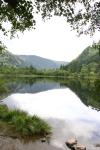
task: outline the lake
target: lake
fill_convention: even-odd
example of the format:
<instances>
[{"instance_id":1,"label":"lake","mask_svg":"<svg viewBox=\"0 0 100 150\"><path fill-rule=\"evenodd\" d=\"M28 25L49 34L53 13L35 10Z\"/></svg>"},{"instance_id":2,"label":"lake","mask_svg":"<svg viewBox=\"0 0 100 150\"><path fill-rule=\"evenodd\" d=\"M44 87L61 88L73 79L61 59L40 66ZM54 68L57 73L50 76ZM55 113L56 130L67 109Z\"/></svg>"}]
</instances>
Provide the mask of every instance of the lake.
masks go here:
<instances>
[{"instance_id":1,"label":"lake","mask_svg":"<svg viewBox=\"0 0 100 150\"><path fill-rule=\"evenodd\" d=\"M6 104L9 109L18 109L23 110L27 112L31 115L37 115L45 120L51 125L52 129L52 134L50 138L43 144L40 140L33 142L32 141L24 143L18 139L8 139L8 143L12 145L16 150L45 150L43 149L50 150L64 150L68 149L64 143L70 138L76 138L80 144L87 146L87 150L99 150L100 148L95 147L96 144L100 144L100 88L100 81L90 82L92 81L81 81L65 79L61 78L62 79L54 78L56 79L50 78L7 78L0 78L0 93L1 104ZM11 150L9 147L7 150Z\"/></svg>"}]
</instances>

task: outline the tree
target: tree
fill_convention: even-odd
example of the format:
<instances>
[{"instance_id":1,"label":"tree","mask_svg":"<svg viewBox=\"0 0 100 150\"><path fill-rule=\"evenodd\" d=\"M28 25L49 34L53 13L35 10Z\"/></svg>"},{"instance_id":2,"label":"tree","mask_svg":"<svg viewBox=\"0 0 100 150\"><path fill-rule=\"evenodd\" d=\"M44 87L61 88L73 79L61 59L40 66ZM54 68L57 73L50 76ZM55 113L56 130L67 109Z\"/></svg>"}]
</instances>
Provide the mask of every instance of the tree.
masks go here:
<instances>
[{"instance_id":1,"label":"tree","mask_svg":"<svg viewBox=\"0 0 100 150\"><path fill-rule=\"evenodd\" d=\"M21 0L0 0L0 30L5 34L3 35L7 35L10 31L12 37L17 31L21 31L22 32L27 29L31 29L35 24L35 22L34 17L32 13L34 13L33 10L33 5L31 1ZM9 29L7 26L9 23ZM8 23L7 25L5 24Z\"/></svg>"},{"instance_id":2,"label":"tree","mask_svg":"<svg viewBox=\"0 0 100 150\"><path fill-rule=\"evenodd\" d=\"M100 55L100 39L97 43L93 43L93 47L99 51L99 57Z\"/></svg>"},{"instance_id":3,"label":"tree","mask_svg":"<svg viewBox=\"0 0 100 150\"><path fill-rule=\"evenodd\" d=\"M7 32L7 30L3 25L4 22L9 22L11 25L10 31L12 36L16 31L22 31L22 33L25 29L29 29L31 28L35 25L34 14L35 13L41 13L43 19L49 18L53 16L53 15L62 16L66 17L67 22L69 22L72 28L77 30L79 34L86 33L84 34L90 33L88 34L93 34L95 31L96 30L100 31L100 1L98 0L54 0L0 0L0 28L4 33L5 35Z\"/></svg>"},{"instance_id":4,"label":"tree","mask_svg":"<svg viewBox=\"0 0 100 150\"><path fill-rule=\"evenodd\" d=\"M42 17L44 18L49 17L49 18L53 15L63 16L66 17L67 21L68 22L69 22L72 28L77 30L79 34L86 33L84 34L90 33L88 34L92 34L96 31L94 30L99 30L100 32L100 0L38 0L37 3L38 10L41 11Z\"/></svg>"}]
</instances>

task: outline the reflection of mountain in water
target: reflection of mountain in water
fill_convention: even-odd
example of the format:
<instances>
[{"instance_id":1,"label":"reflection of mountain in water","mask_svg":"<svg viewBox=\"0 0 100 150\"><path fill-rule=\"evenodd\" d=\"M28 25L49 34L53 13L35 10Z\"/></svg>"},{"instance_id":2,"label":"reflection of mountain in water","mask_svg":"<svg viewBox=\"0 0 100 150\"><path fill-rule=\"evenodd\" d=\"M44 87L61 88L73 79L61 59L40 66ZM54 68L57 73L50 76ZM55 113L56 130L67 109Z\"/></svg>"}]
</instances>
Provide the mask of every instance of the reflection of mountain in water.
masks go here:
<instances>
[{"instance_id":1,"label":"reflection of mountain in water","mask_svg":"<svg viewBox=\"0 0 100 150\"><path fill-rule=\"evenodd\" d=\"M52 89L59 89L60 87L60 83L58 82L53 81L49 81L45 79L41 78L43 79L39 78L20 78L10 79L12 78L7 79L3 78L2 81L3 81L0 85L0 99L2 99L13 93L35 93L45 91Z\"/></svg>"},{"instance_id":2,"label":"reflection of mountain in water","mask_svg":"<svg viewBox=\"0 0 100 150\"><path fill-rule=\"evenodd\" d=\"M69 87L82 101L85 105L90 106L91 106L95 109L96 108L97 110L100 109L100 81L91 82L88 80L81 80L83 81L73 80L61 79L55 78L57 79L50 78L46 79L48 78L0 78L0 99L4 99L5 98L9 95L15 93L33 93L45 91L52 89L57 89L65 87Z\"/></svg>"},{"instance_id":3,"label":"reflection of mountain in water","mask_svg":"<svg viewBox=\"0 0 100 150\"><path fill-rule=\"evenodd\" d=\"M23 84L17 83L16 85L16 83L12 85L13 84L8 85L8 88L12 88L12 92L15 93L35 93L45 91L52 89L60 88L60 84L55 82L49 82L49 83L46 81L42 81L34 83L31 85L27 83L28 84L24 83Z\"/></svg>"}]
</instances>

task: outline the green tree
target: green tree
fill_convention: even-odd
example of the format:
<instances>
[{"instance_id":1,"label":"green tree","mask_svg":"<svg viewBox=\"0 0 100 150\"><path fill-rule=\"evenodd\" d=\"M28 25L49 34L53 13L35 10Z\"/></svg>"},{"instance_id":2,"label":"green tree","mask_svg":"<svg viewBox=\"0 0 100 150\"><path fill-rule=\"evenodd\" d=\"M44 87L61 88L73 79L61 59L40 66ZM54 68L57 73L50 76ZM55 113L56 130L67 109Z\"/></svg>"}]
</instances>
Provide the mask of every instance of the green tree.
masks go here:
<instances>
[{"instance_id":1,"label":"green tree","mask_svg":"<svg viewBox=\"0 0 100 150\"><path fill-rule=\"evenodd\" d=\"M82 78L83 77L88 76L88 69L86 65L82 65L80 74Z\"/></svg>"},{"instance_id":2,"label":"green tree","mask_svg":"<svg viewBox=\"0 0 100 150\"><path fill-rule=\"evenodd\" d=\"M35 25L34 14L35 13L41 13L43 19L48 18L49 18L54 15L67 17L66 18L67 22L69 22L72 28L77 30L80 33L78 34L87 33L94 33L96 29L99 30L100 30L100 3L99 1L89 0L0 0L0 28L6 35L7 30L3 25L4 22L8 22L12 25L11 26L10 30L12 35L17 31L22 31L22 33L25 29L29 29L31 28Z\"/></svg>"},{"instance_id":3,"label":"green tree","mask_svg":"<svg viewBox=\"0 0 100 150\"><path fill-rule=\"evenodd\" d=\"M23 0L0 0L0 30L5 34L3 35L7 35L10 31L11 36L13 36L16 32L20 31L22 32L27 29L31 29L35 24L34 16L33 15L34 11L33 10L33 6L32 2L28 0L29 1ZM8 29L8 25L9 23L9 27ZM5 24L6 22L7 24L7 25Z\"/></svg>"},{"instance_id":4,"label":"green tree","mask_svg":"<svg viewBox=\"0 0 100 150\"><path fill-rule=\"evenodd\" d=\"M94 33L96 29L99 30L100 30L100 1L88 0L38 0L37 3L38 10L42 12L42 14L41 12L43 18L49 17L49 18L53 15L63 16L66 17L67 21L68 22L69 22L73 29L75 29L80 33L78 34L86 33L84 34L89 33L91 34Z\"/></svg>"}]
</instances>

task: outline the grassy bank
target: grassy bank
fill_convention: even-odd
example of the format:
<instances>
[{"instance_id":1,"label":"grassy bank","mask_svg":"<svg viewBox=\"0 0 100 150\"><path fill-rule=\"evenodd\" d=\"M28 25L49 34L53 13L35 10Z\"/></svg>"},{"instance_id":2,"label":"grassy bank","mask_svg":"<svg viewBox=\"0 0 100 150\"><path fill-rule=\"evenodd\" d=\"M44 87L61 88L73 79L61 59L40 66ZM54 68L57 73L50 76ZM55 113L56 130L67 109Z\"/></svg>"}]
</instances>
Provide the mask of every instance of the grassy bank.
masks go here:
<instances>
[{"instance_id":1,"label":"grassy bank","mask_svg":"<svg viewBox=\"0 0 100 150\"><path fill-rule=\"evenodd\" d=\"M32 116L30 116L25 112L17 110L9 110L6 106L0 105L0 134L6 136L14 137L19 138L31 137L35 138L35 136L38 137L42 137L50 133L51 131L51 127L43 120L36 116L35 115L31 117Z\"/></svg>"}]
</instances>

